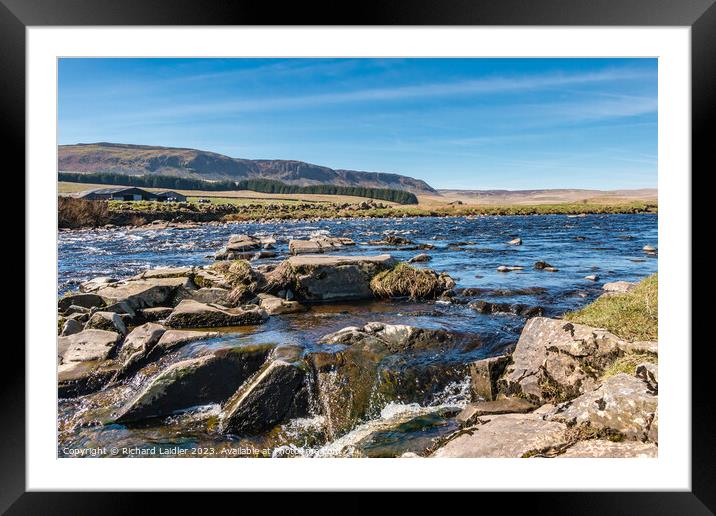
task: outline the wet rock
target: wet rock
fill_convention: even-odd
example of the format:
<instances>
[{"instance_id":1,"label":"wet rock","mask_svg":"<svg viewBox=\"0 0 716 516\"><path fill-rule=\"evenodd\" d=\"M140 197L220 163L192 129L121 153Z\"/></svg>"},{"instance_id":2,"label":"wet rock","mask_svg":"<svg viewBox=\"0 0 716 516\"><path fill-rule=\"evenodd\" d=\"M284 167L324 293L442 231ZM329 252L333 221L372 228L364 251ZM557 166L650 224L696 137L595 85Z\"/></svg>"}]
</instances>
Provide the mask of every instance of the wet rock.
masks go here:
<instances>
[{"instance_id":1,"label":"wet rock","mask_svg":"<svg viewBox=\"0 0 716 516\"><path fill-rule=\"evenodd\" d=\"M247 259L254 254L253 253L261 248L261 241L257 238L244 234L240 235L231 235L226 246L217 252L215 255L215 260L226 260Z\"/></svg>"},{"instance_id":2,"label":"wet rock","mask_svg":"<svg viewBox=\"0 0 716 516\"><path fill-rule=\"evenodd\" d=\"M503 398L492 401L473 402L469 404L457 415L456 419L461 426L471 426L477 423L477 419L482 416L513 413L526 413L533 410L537 407L525 399L519 398Z\"/></svg>"},{"instance_id":3,"label":"wet rock","mask_svg":"<svg viewBox=\"0 0 716 516\"><path fill-rule=\"evenodd\" d=\"M504 303L494 303L482 300L478 300L469 304L470 308L482 314L487 314L508 313L528 318L543 315L544 311L543 307L536 307L518 303L514 304Z\"/></svg>"},{"instance_id":4,"label":"wet rock","mask_svg":"<svg viewBox=\"0 0 716 516\"><path fill-rule=\"evenodd\" d=\"M570 447L562 454L557 458L656 458L658 455L658 448L655 444L638 442L637 441L615 442L603 439L595 439L591 440L580 441Z\"/></svg>"},{"instance_id":5,"label":"wet rock","mask_svg":"<svg viewBox=\"0 0 716 516\"><path fill-rule=\"evenodd\" d=\"M450 458L455 457L518 458L542 453L565 446L569 441L566 425L555 421L545 421L541 417L530 414L503 414L482 418L485 422L464 430L459 434L433 453L432 457Z\"/></svg>"},{"instance_id":6,"label":"wet rock","mask_svg":"<svg viewBox=\"0 0 716 516\"><path fill-rule=\"evenodd\" d=\"M94 361L72 362L63 363L58 366L58 398L70 398L85 395L99 390L107 384L116 373L116 362L109 360L100 362Z\"/></svg>"},{"instance_id":7,"label":"wet rock","mask_svg":"<svg viewBox=\"0 0 716 516\"><path fill-rule=\"evenodd\" d=\"M548 263L544 261L540 260L536 262L535 261L534 268L538 270L542 270L549 267L553 267Z\"/></svg>"},{"instance_id":8,"label":"wet rock","mask_svg":"<svg viewBox=\"0 0 716 516\"><path fill-rule=\"evenodd\" d=\"M543 270L547 272L558 272L559 270L558 268L554 267L545 267Z\"/></svg>"},{"instance_id":9,"label":"wet rock","mask_svg":"<svg viewBox=\"0 0 716 516\"><path fill-rule=\"evenodd\" d=\"M510 245L522 245L522 239L518 237L506 242Z\"/></svg>"},{"instance_id":10,"label":"wet rock","mask_svg":"<svg viewBox=\"0 0 716 516\"><path fill-rule=\"evenodd\" d=\"M202 303L189 299L185 299L179 303L164 323L169 327L174 328L190 328L223 327L262 324L268 317L267 312L253 305L249 305L233 308L227 308L220 305L213 305Z\"/></svg>"},{"instance_id":11,"label":"wet rock","mask_svg":"<svg viewBox=\"0 0 716 516\"><path fill-rule=\"evenodd\" d=\"M589 281L593 281L595 282L599 280L599 276L595 274L596 275L589 275L584 277L584 279Z\"/></svg>"},{"instance_id":12,"label":"wet rock","mask_svg":"<svg viewBox=\"0 0 716 516\"><path fill-rule=\"evenodd\" d=\"M60 334L62 336L67 336L75 334L81 332L83 329L83 325L75 319L67 319L63 325Z\"/></svg>"},{"instance_id":13,"label":"wet rock","mask_svg":"<svg viewBox=\"0 0 716 516\"><path fill-rule=\"evenodd\" d=\"M257 298L257 303L260 308L265 310L269 315L273 315L297 313L306 311L308 308L295 301L289 301L270 294L259 294Z\"/></svg>"},{"instance_id":14,"label":"wet rock","mask_svg":"<svg viewBox=\"0 0 716 516\"><path fill-rule=\"evenodd\" d=\"M414 243L410 240L404 237L394 235L386 236L380 240L372 240L368 242L368 245L379 245L396 246L400 246L413 245Z\"/></svg>"},{"instance_id":15,"label":"wet rock","mask_svg":"<svg viewBox=\"0 0 716 516\"><path fill-rule=\"evenodd\" d=\"M562 401L573 398L593 389L602 370L621 353L619 346L620 339L605 330L548 318L538 317L528 320L512 355L512 362L498 383L499 389L509 395L520 395L540 404L553 401Z\"/></svg>"},{"instance_id":16,"label":"wet rock","mask_svg":"<svg viewBox=\"0 0 716 516\"><path fill-rule=\"evenodd\" d=\"M657 250L656 247L649 245L645 245L642 249L645 253L650 254L656 254Z\"/></svg>"},{"instance_id":17,"label":"wet rock","mask_svg":"<svg viewBox=\"0 0 716 516\"><path fill-rule=\"evenodd\" d=\"M86 329L95 329L111 331L119 333L123 335L127 335L127 329L125 324L119 314L111 312L103 312L95 312L89 319L85 326Z\"/></svg>"},{"instance_id":18,"label":"wet rock","mask_svg":"<svg viewBox=\"0 0 716 516\"><path fill-rule=\"evenodd\" d=\"M142 279L174 278L188 278L194 276L194 268L190 267L164 267L162 268L148 269L130 279Z\"/></svg>"},{"instance_id":19,"label":"wet rock","mask_svg":"<svg viewBox=\"0 0 716 516\"><path fill-rule=\"evenodd\" d=\"M64 296L58 301L58 308L61 312L65 312L72 306L85 308L87 309L95 307L102 307L105 303L101 297L92 293L72 293Z\"/></svg>"},{"instance_id":20,"label":"wet rock","mask_svg":"<svg viewBox=\"0 0 716 516\"><path fill-rule=\"evenodd\" d=\"M429 254L422 253L413 257L408 260L408 263L423 263L432 260L432 258Z\"/></svg>"},{"instance_id":21,"label":"wet rock","mask_svg":"<svg viewBox=\"0 0 716 516\"><path fill-rule=\"evenodd\" d=\"M525 268L521 266L507 266L503 265L496 268L497 272L507 272L523 270Z\"/></svg>"},{"instance_id":22,"label":"wet rock","mask_svg":"<svg viewBox=\"0 0 716 516\"><path fill-rule=\"evenodd\" d=\"M164 326L154 323L147 323L133 329L125 339L118 354L118 361L120 365L120 370L118 377L122 378L134 373L140 367L144 364L147 357L157 343L166 331Z\"/></svg>"},{"instance_id":23,"label":"wet rock","mask_svg":"<svg viewBox=\"0 0 716 516\"><path fill-rule=\"evenodd\" d=\"M173 306L175 297L182 291L196 288L190 278L182 277L174 278L159 278L145 279L114 283L97 290L97 294L109 305L124 302L133 310L158 306Z\"/></svg>"},{"instance_id":24,"label":"wet rock","mask_svg":"<svg viewBox=\"0 0 716 516\"><path fill-rule=\"evenodd\" d=\"M370 322L361 328L355 327L347 327L321 338L318 343L327 344L364 345L368 342L371 346L382 345L392 353L410 350L439 348L455 342L453 335L444 330L425 329L402 325L395 325L376 322Z\"/></svg>"},{"instance_id":25,"label":"wet rock","mask_svg":"<svg viewBox=\"0 0 716 516\"><path fill-rule=\"evenodd\" d=\"M271 286L267 291L271 293L288 289L295 293L296 299L300 301L319 302L346 300L371 299L374 297L370 285L371 279L380 272L392 268L397 262L389 255L365 256L322 256L294 256L285 261L274 270L266 275L267 280Z\"/></svg>"},{"instance_id":26,"label":"wet rock","mask_svg":"<svg viewBox=\"0 0 716 516\"><path fill-rule=\"evenodd\" d=\"M341 238L327 237L323 237L318 237L307 240L291 240L289 243L289 251L291 255L304 254L311 254L342 250L342 247L356 245L353 240L346 238Z\"/></svg>"},{"instance_id":27,"label":"wet rock","mask_svg":"<svg viewBox=\"0 0 716 516\"><path fill-rule=\"evenodd\" d=\"M67 336L62 336L58 338L58 352L61 364L63 363L89 361L103 361L108 359L114 352L121 341L121 335L114 332L96 329L86 329L78 333Z\"/></svg>"},{"instance_id":28,"label":"wet rock","mask_svg":"<svg viewBox=\"0 0 716 516\"><path fill-rule=\"evenodd\" d=\"M148 355L148 361L154 360L160 356L175 350L187 344L197 341L216 337L220 335L218 332L186 330L176 330L170 329L165 331L157 343Z\"/></svg>"},{"instance_id":29,"label":"wet rock","mask_svg":"<svg viewBox=\"0 0 716 516\"><path fill-rule=\"evenodd\" d=\"M489 401L494 400L498 393L497 382L500 377L511 360L509 356L499 356L480 360L474 362L469 365L470 383L470 388L471 396L474 401L483 400Z\"/></svg>"},{"instance_id":30,"label":"wet rock","mask_svg":"<svg viewBox=\"0 0 716 516\"><path fill-rule=\"evenodd\" d=\"M596 389L557 407L557 412L549 419L566 423L571 427L587 426L592 429L604 432L610 435L618 435L630 440L646 440L649 434L650 426L655 416L659 398L650 391L648 385L639 378L623 373L606 378Z\"/></svg>"},{"instance_id":31,"label":"wet rock","mask_svg":"<svg viewBox=\"0 0 716 516\"><path fill-rule=\"evenodd\" d=\"M271 428L277 424L290 418L306 415L308 407L304 387L306 376L305 368L298 364L275 359L246 385L234 394L224 405L220 418L220 429L222 433L245 435L255 435Z\"/></svg>"},{"instance_id":32,"label":"wet rock","mask_svg":"<svg viewBox=\"0 0 716 516\"><path fill-rule=\"evenodd\" d=\"M119 423L126 423L150 418L166 416L182 409L205 404L222 402L232 396L249 377L258 371L270 353L271 346L248 347L238 347L216 351L210 354L178 362L173 364L156 376L138 396L121 409L115 421Z\"/></svg>"}]
</instances>

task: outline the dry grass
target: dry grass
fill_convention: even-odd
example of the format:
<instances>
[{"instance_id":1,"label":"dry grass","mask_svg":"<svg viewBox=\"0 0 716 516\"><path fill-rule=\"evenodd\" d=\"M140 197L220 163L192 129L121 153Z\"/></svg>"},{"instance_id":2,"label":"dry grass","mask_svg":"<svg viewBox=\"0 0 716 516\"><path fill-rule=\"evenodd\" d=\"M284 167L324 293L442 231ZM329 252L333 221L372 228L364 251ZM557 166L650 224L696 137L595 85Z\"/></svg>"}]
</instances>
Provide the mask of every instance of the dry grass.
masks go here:
<instances>
[{"instance_id":1,"label":"dry grass","mask_svg":"<svg viewBox=\"0 0 716 516\"><path fill-rule=\"evenodd\" d=\"M94 201L64 197L58 197L58 227L63 228L70 228L89 227L103 225L109 223L110 217L107 201Z\"/></svg>"},{"instance_id":2,"label":"dry grass","mask_svg":"<svg viewBox=\"0 0 716 516\"><path fill-rule=\"evenodd\" d=\"M621 373L625 373L632 376L635 375L636 369L637 366L643 363L658 363L658 359L655 355L647 353L628 353L620 357L608 367L607 367L602 375L603 379Z\"/></svg>"},{"instance_id":3,"label":"dry grass","mask_svg":"<svg viewBox=\"0 0 716 516\"><path fill-rule=\"evenodd\" d=\"M641 281L630 293L601 297L591 304L580 310L566 314L565 318L573 322L607 329L616 335L629 341L648 340L653 341L658 339L658 276L655 274Z\"/></svg>"},{"instance_id":4,"label":"dry grass","mask_svg":"<svg viewBox=\"0 0 716 516\"><path fill-rule=\"evenodd\" d=\"M390 270L379 273L371 280L370 288L377 297L408 297L413 299L434 298L446 289L438 275L432 270L416 268L404 263L400 263Z\"/></svg>"},{"instance_id":5,"label":"dry grass","mask_svg":"<svg viewBox=\"0 0 716 516\"><path fill-rule=\"evenodd\" d=\"M231 304L236 305L243 303L254 296L260 286L262 278L259 273L253 270L248 261L244 260L236 260L234 261L220 261L212 265L212 269L223 275L226 280L233 288L228 296L228 300Z\"/></svg>"}]
</instances>

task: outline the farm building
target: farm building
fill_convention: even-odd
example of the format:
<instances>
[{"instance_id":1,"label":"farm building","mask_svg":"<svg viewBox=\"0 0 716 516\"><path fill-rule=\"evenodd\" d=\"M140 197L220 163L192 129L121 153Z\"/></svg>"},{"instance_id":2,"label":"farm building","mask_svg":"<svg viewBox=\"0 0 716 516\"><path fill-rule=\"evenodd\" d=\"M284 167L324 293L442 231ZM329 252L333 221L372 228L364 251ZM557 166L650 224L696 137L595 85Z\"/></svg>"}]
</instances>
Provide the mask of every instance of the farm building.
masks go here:
<instances>
[{"instance_id":1,"label":"farm building","mask_svg":"<svg viewBox=\"0 0 716 516\"><path fill-rule=\"evenodd\" d=\"M187 198L186 196L174 191L159 191L154 193L157 197L157 201L178 202L186 202Z\"/></svg>"},{"instance_id":2,"label":"farm building","mask_svg":"<svg viewBox=\"0 0 716 516\"><path fill-rule=\"evenodd\" d=\"M132 201L151 201L158 200L154 193L135 187L112 187L108 188L103 188L85 191L78 194L78 198L89 200L109 200Z\"/></svg>"}]
</instances>

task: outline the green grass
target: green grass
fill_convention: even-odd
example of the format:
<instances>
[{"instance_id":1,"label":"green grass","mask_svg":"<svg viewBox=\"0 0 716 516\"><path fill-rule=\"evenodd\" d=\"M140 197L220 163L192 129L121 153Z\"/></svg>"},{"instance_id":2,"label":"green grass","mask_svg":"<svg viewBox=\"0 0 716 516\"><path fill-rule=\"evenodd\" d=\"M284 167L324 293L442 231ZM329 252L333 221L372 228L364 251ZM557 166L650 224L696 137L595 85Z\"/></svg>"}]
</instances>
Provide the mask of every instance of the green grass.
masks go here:
<instances>
[{"instance_id":1,"label":"green grass","mask_svg":"<svg viewBox=\"0 0 716 516\"><path fill-rule=\"evenodd\" d=\"M623 294L604 296L582 309L565 315L565 319L578 323L607 329L619 337L631 341L649 340L651 341L658 340L658 278L655 274L643 280L630 292Z\"/></svg>"}]
</instances>

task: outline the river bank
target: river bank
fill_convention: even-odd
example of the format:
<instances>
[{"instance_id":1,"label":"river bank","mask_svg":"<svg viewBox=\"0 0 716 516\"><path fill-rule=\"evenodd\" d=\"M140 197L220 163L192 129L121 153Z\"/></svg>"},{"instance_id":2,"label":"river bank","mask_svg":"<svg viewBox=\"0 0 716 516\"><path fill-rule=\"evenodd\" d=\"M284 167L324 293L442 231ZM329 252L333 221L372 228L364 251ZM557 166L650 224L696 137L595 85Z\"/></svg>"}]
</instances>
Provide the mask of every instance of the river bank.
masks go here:
<instances>
[{"instance_id":1,"label":"river bank","mask_svg":"<svg viewBox=\"0 0 716 516\"><path fill-rule=\"evenodd\" d=\"M61 318L60 375L60 455L79 455L77 448L111 446L135 450L190 450L202 445L220 456L236 456L234 449L271 450L270 456L376 456L429 455L465 426L457 414L483 399L474 395L474 364L518 352L531 320L557 320L602 295L613 281L638 279L655 270L656 256L642 249L656 237L656 217L647 215L592 215L584 217L501 217L470 219L427 218L416 226L413 220L382 219L270 224L225 223L197 228L84 230L60 233ZM628 368L631 358L602 364L605 370ZM271 414L260 408L277 407ZM608 359L623 357L616 351Z\"/></svg>"},{"instance_id":2,"label":"river bank","mask_svg":"<svg viewBox=\"0 0 716 516\"><path fill-rule=\"evenodd\" d=\"M477 206L460 204L445 206L390 206L382 202L366 201L355 204L322 202L316 203L296 202L231 204L201 203L177 203L102 201L86 201L60 196L59 213L59 228L77 228L100 227L107 225L124 226L142 226L158 221L173 223L235 222L265 222L285 220L330 220L357 218L462 217L486 216L543 215L631 214L658 213L658 205L644 201L612 204L566 203L561 204L515 205L504 206L494 205Z\"/></svg>"}]
</instances>

